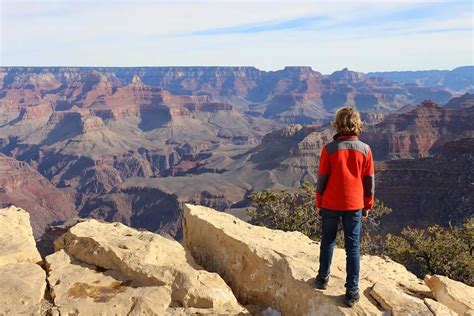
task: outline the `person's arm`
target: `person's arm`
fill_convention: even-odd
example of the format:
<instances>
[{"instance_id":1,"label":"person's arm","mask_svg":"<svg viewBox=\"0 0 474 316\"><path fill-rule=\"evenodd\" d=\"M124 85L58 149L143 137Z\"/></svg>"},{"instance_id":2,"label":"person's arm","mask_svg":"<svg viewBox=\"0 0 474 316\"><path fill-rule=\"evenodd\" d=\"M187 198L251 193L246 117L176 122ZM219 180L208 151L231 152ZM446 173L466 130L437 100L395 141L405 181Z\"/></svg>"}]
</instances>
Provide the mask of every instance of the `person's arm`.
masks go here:
<instances>
[{"instance_id":1,"label":"person's arm","mask_svg":"<svg viewBox=\"0 0 474 316\"><path fill-rule=\"evenodd\" d=\"M326 147L323 147L320 158L319 163L318 177L317 181L316 196L316 208L321 208L323 194L326 188L330 173L330 166L329 157L327 152Z\"/></svg>"},{"instance_id":2,"label":"person's arm","mask_svg":"<svg viewBox=\"0 0 474 316\"><path fill-rule=\"evenodd\" d=\"M374 204L374 192L375 188L374 167L374 163L372 153L370 149L367 155L367 160L364 167L363 174L364 199L364 209L369 210L373 208Z\"/></svg>"}]
</instances>

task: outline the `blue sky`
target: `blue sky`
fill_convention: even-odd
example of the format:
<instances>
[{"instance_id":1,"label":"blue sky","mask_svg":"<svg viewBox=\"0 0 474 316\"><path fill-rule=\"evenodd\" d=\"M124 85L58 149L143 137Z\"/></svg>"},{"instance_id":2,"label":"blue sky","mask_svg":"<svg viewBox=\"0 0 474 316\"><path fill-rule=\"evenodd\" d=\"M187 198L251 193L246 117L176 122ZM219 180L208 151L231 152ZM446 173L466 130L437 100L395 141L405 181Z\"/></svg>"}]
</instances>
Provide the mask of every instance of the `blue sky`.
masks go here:
<instances>
[{"instance_id":1,"label":"blue sky","mask_svg":"<svg viewBox=\"0 0 474 316\"><path fill-rule=\"evenodd\" d=\"M326 74L345 67L360 71L447 69L473 64L473 3L469 1L309 1L156 1L54 0L44 1L0 0L1 31L0 52L0 65L45 66L61 65L78 66L107 66L238 65L253 66L267 70L280 69L287 65L307 65Z\"/></svg>"}]
</instances>

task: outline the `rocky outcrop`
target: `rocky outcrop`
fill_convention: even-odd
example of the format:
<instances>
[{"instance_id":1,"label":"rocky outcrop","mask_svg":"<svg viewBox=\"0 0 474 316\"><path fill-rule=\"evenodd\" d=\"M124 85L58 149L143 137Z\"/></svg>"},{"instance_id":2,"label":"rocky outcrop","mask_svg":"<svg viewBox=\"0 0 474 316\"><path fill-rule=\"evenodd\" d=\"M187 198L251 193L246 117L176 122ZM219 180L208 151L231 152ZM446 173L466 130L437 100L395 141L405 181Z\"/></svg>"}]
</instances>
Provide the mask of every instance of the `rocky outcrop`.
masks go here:
<instances>
[{"instance_id":1,"label":"rocky outcrop","mask_svg":"<svg viewBox=\"0 0 474 316\"><path fill-rule=\"evenodd\" d=\"M385 284L377 283L371 288L369 293L381 306L384 309L390 311L392 315L429 315L430 311L423 301L416 297L414 297L394 287Z\"/></svg>"},{"instance_id":2,"label":"rocky outcrop","mask_svg":"<svg viewBox=\"0 0 474 316\"><path fill-rule=\"evenodd\" d=\"M89 220L75 225L56 242L56 249L64 249L65 253L82 262L109 271L110 275L118 274L118 281L112 282L105 280L98 282L97 286L112 286L117 294L128 289L120 289L120 285L129 280L130 286L147 287L165 287L165 290L159 290L156 295L169 291L168 298L163 305L169 300L172 307L179 307L199 309L209 313L234 314L245 311L239 304L230 289L217 274L204 271L178 242L147 232L140 232L119 223L107 224L93 220ZM47 261L52 263L51 272L54 268L54 262L59 265L74 264L61 254L53 254ZM82 287L79 292L87 292L93 281L91 276L90 283L75 285L71 282L72 286ZM60 291L74 291L72 287L66 288L60 284ZM80 271L75 283L82 282ZM136 295L131 293L122 295Z\"/></svg>"},{"instance_id":3,"label":"rocky outcrop","mask_svg":"<svg viewBox=\"0 0 474 316\"><path fill-rule=\"evenodd\" d=\"M200 110L204 112L211 112L226 111L230 111L234 108L230 104L222 102L208 102L206 103L202 103L201 106Z\"/></svg>"},{"instance_id":4,"label":"rocky outcrop","mask_svg":"<svg viewBox=\"0 0 474 316\"><path fill-rule=\"evenodd\" d=\"M30 218L29 214L25 211L14 206L12 206L0 210L0 247L2 250L0 253L0 265L5 265L11 263L20 263L24 262L35 263L40 262L41 258L37 250L33 236L33 232L29 222Z\"/></svg>"},{"instance_id":5,"label":"rocky outcrop","mask_svg":"<svg viewBox=\"0 0 474 316\"><path fill-rule=\"evenodd\" d=\"M46 288L46 273L38 264L23 262L21 263L11 264L0 266L0 315L39 315L41 311Z\"/></svg>"},{"instance_id":6,"label":"rocky outcrop","mask_svg":"<svg viewBox=\"0 0 474 316\"><path fill-rule=\"evenodd\" d=\"M362 272L360 282L362 300L353 308L346 308L342 302L345 274L345 256L342 249L335 249L331 277L328 289L324 291L315 289L314 284L318 258L318 244L298 232L286 232L250 225L230 215L204 207L186 204L183 222L185 230L184 246L174 240L149 232L136 230L119 223L105 223L90 219L77 219L60 226L57 233L65 232L55 242L55 252L46 257L44 265L47 272L37 263L41 260L33 239L28 213L13 206L0 211L0 315L170 315L387 315L473 315L473 288L441 276L426 277L424 284L402 266L386 258L363 256L361 260Z\"/></svg>"},{"instance_id":7,"label":"rocky outcrop","mask_svg":"<svg viewBox=\"0 0 474 316\"><path fill-rule=\"evenodd\" d=\"M16 207L12 206L8 208L0 209L0 315L26 314L31 315L40 313L42 300L44 296L46 287L46 273L37 263L42 261L35 244L32 228L29 223L29 214L25 211Z\"/></svg>"},{"instance_id":8,"label":"rocky outcrop","mask_svg":"<svg viewBox=\"0 0 474 316\"><path fill-rule=\"evenodd\" d=\"M381 315L388 312L395 314L426 315L432 314L422 298L433 298L430 289L401 265L388 259L372 256L362 256L361 261L362 270L360 279L361 299L358 305L352 309L344 308L341 298L344 292L345 270L345 255L343 249L335 249L331 277L328 289L324 291L316 290L314 286L314 278L317 272L319 245L299 232L284 232L248 224L228 214L215 211L205 207L186 204L183 222L185 246L200 264L209 271L214 271L220 274L233 290L240 302L244 304L258 304L271 307L287 315Z\"/></svg>"},{"instance_id":9,"label":"rocky outcrop","mask_svg":"<svg viewBox=\"0 0 474 316\"><path fill-rule=\"evenodd\" d=\"M103 131L107 129L104 123L100 117L94 116L87 116L82 119L82 129L83 133L91 133L101 131Z\"/></svg>"},{"instance_id":10,"label":"rocky outcrop","mask_svg":"<svg viewBox=\"0 0 474 316\"><path fill-rule=\"evenodd\" d=\"M331 79L332 80L341 82L352 83L357 83L362 82L368 79L367 75L363 73L351 71L347 68L341 69L343 70L333 72L332 74L327 77Z\"/></svg>"},{"instance_id":11,"label":"rocky outcrop","mask_svg":"<svg viewBox=\"0 0 474 316\"><path fill-rule=\"evenodd\" d=\"M474 288L466 285L460 282L455 281L443 276L436 275L432 276L425 276L425 284L430 288L437 301L445 305L460 315L474 315Z\"/></svg>"}]
</instances>

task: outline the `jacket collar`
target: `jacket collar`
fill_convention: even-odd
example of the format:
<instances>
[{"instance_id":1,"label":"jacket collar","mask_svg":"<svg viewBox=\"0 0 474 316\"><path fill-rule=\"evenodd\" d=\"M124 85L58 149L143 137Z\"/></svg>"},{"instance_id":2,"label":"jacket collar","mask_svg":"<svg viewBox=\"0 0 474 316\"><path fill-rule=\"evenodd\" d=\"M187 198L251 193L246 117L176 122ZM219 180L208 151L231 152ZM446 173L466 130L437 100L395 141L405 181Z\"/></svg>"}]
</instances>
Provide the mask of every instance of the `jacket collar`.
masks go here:
<instances>
[{"instance_id":1,"label":"jacket collar","mask_svg":"<svg viewBox=\"0 0 474 316\"><path fill-rule=\"evenodd\" d=\"M334 140L339 139L358 139L358 137L356 133L338 133L333 136L333 138Z\"/></svg>"}]
</instances>

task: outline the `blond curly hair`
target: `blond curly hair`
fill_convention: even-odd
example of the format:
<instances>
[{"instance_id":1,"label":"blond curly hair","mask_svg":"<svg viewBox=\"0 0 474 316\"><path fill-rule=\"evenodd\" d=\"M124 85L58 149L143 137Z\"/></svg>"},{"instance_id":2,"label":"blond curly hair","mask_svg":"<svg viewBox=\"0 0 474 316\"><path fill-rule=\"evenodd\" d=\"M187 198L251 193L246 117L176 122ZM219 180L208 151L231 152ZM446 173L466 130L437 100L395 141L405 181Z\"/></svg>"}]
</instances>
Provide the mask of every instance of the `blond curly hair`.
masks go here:
<instances>
[{"instance_id":1,"label":"blond curly hair","mask_svg":"<svg viewBox=\"0 0 474 316\"><path fill-rule=\"evenodd\" d=\"M359 112L353 107L345 107L337 111L336 115L335 120L332 126L336 129L338 133L348 134L353 133L358 134L362 132L362 123Z\"/></svg>"}]
</instances>

